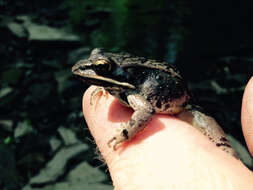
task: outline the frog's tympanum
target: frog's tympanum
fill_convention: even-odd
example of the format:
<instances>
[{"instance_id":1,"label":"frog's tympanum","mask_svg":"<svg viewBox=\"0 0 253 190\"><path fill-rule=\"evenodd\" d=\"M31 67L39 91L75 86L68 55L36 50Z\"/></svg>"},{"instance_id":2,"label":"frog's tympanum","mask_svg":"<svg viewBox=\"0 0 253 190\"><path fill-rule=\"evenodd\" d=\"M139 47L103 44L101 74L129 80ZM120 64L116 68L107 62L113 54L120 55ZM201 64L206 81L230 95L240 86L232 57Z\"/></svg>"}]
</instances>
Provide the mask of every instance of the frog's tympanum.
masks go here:
<instances>
[{"instance_id":1,"label":"frog's tympanum","mask_svg":"<svg viewBox=\"0 0 253 190\"><path fill-rule=\"evenodd\" d=\"M223 131L213 118L208 116L203 113L192 108L189 104L190 94L186 83L177 70L166 62L162 62L141 57L134 56L127 53L112 53L106 52L101 49L94 49L91 53L88 59L81 60L72 67L72 72L76 75L83 81L88 84L99 86L91 95L91 104L95 95L101 92L108 92L119 100L123 105L131 107L134 111L130 120L126 123L122 123L119 133L115 134L108 142L108 146L116 150L122 142L130 140L138 133L144 129L155 113L160 113L174 115L192 125L200 131L219 147L232 155L237 156L229 143Z\"/></svg>"}]
</instances>

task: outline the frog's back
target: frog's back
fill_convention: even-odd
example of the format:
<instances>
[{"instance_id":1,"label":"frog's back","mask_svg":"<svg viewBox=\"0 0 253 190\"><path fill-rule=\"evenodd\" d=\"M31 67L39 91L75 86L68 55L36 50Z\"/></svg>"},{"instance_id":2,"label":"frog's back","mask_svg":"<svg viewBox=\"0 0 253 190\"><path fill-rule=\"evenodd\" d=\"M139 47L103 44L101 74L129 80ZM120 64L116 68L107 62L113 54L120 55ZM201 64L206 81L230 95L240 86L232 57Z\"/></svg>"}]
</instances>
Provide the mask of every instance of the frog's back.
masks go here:
<instances>
[{"instance_id":1,"label":"frog's back","mask_svg":"<svg viewBox=\"0 0 253 190\"><path fill-rule=\"evenodd\" d=\"M166 62L162 61L152 60L154 59L149 59L142 57L135 56L128 53L116 53L118 54L110 53L104 53L109 57L122 68L128 68L132 67L137 68L139 67L144 69L145 68L156 69L176 76L181 77L178 70L170 64Z\"/></svg>"}]
</instances>

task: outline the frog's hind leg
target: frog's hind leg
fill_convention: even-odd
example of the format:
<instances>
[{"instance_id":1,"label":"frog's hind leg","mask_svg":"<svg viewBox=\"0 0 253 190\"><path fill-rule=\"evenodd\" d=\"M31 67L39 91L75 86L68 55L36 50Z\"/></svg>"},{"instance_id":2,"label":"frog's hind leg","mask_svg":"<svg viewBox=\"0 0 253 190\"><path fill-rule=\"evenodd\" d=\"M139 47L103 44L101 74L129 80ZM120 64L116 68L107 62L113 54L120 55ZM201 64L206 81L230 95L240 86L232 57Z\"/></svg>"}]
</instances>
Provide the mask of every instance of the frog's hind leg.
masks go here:
<instances>
[{"instance_id":1,"label":"frog's hind leg","mask_svg":"<svg viewBox=\"0 0 253 190\"><path fill-rule=\"evenodd\" d=\"M209 138L210 142L211 141L218 147L224 151L237 158L238 158L237 154L229 142L224 132L217 122L216 123L215 119L199 111L192 109L186 109L186 110L179 114L178 115L179 119L185 121L190 124L196 128L202 133Z\"/></svg>"},{"instance_id":2,"label":"frog's hind leg","mask_svg":"<svg viewBox=\"0 0 253 190\"><path fill-rule=\"evenodd\" d=\"M90 98L90 105L93 105L94 99L98 96L103 96L108 97L108 92L102 87L97 87L96 89L92 91Z\"/></svg>"}]
</instances>

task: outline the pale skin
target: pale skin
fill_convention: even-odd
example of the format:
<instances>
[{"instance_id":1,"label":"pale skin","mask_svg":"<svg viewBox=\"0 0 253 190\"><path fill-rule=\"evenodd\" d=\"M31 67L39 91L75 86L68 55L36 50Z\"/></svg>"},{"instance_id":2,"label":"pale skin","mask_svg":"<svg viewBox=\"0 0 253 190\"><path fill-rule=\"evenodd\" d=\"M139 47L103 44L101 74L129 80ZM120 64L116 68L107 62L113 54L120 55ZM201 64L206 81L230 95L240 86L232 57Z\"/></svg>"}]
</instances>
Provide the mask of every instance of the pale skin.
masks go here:
<instances>
[{"instance_id":1,"label":"pale skin","mask_svg":"<svg viewBox=\"0 0 253 190\"><path fill-rule=\"evenodd\" d=\"M107 146L107 142L115 133L121 122L125 122L129 120L133 111L129 108L124 107L111 95L98 97L94 100L94 104L90 105L90 95L95 88L93 85L86 92L83 99L83 109L84 115L92 135L106 162L112 179L115 190L128 190L143 189L176 190L180 189L195 190L214 190L212 189L221 190L230 189L241 190L253 190L253 173L243 165L241 161L236 159L218 148L197 130L188 124L174 117L167 115L156 114L148 125L145 130L138 134L129 142L125 142L115 151ZM249 151L253 154L253 77L249 82L245 90L242 105L242 127Z\"/></svg>"}]
</instances>

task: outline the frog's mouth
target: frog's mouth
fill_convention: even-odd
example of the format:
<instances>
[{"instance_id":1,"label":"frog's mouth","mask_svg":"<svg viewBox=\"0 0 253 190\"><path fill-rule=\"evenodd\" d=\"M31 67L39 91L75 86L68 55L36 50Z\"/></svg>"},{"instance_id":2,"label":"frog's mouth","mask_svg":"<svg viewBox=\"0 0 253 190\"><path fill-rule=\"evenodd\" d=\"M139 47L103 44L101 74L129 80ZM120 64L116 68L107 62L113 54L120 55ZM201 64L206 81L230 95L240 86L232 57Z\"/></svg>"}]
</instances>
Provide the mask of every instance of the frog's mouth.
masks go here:
<instances>
[{"instance_id":1,"label":"frog's mouth","mask_svg":"<svg viewBox=\"0 0 253 190\"><path fill-rule=\"evenodd\" d=\"M83 70L76 68L72 68L72 72L83 81L92 85L96 85L106 87L118 87L130 89L135 89L135 86L129 83L125 82L120 82L116 80L109 78L108 78L98 75L91 69L87 69Z\"/></svg>"}]
</instances>

